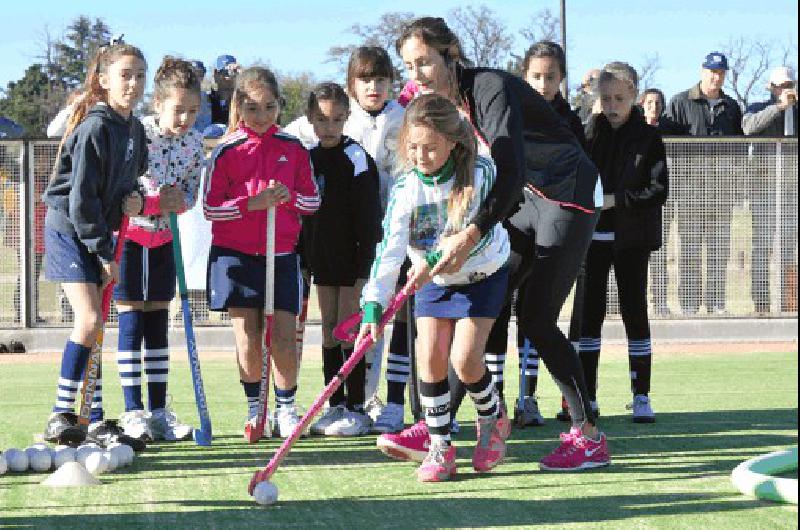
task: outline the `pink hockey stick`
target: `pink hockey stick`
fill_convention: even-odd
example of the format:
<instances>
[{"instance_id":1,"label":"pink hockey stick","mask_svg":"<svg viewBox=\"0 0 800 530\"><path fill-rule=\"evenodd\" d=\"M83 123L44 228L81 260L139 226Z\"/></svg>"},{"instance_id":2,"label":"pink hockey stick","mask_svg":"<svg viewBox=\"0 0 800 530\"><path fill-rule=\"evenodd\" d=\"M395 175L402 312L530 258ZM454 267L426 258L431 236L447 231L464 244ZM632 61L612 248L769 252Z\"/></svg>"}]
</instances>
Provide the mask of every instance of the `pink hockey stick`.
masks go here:
<instances>
[{"instance_id":1,"label":"pink hockey stick","mask_svg":"<svg viewBox=\"0 0 800 530\"><path fill-rule=\"evenodd\" d=\"M312 404L288 438L284 440L265 468L255 473L248 486L248 490L251 496L257 484L270 479L297 440L330 397L335 392L374 343L374 338L369 335L361 341L333 379L328 384ZM413 293L413 284L408 283L393 298L386 309L379 325L381 331L402 306L407 297ZM361 320L361 313L356 313L339 324L334 331L334 336L340 340L353 341L357 336L357 327Z\"/></svg>"}]
</instances>

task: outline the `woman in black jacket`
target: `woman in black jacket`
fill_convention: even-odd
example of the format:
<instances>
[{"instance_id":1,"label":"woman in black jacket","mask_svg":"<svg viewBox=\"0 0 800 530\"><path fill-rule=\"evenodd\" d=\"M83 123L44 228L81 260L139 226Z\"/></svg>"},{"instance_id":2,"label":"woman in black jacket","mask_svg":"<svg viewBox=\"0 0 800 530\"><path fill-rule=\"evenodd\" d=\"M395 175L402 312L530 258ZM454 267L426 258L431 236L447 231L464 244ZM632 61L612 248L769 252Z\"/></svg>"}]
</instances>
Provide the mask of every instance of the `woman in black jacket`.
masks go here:
<instances>
[{"instance_id":1,"label":"woman in black jacket","mask_svg":"<svg viewBox=\"0 0 800 530\"><path fill-rule=\"evenodd\" d=\"M520 78L498 69L467 67L458 39L442 18L427 17L416 20L407 26L395 45L410 77L423 93L435 93L449 97L458 104L472 124L479 141L488 148L497 167L497 181L472 223L466 229L441 242L442 258L430 274L450 273L459 270L478 241L495 224L508 219L512 248L513 289L529 276L524 316L520 323L568 399L573 420L571 433L562 437L562 446L541 461L541 467L572 470L608 465L610 461L605 436L598 429L588 400L577 353L557 325L558 314L571 288L587 249L596 220L595 207L596 169L586 155L575 136L546 100Z\"/></svg>"},{"instance_id":2,"label":"woman in black jacket","mask_svg":"<svg viewBox=\"0 0 800 530\"><path fill-rule=\"evenodd\" d=\"M638 77L635 70L626 63L613 62L605 66L598 80L602 113L594 116L587 125L587 137L590 155L600 171L604 195L603 208L586 260L586 287L584 296L580 355L591 400L596 404L597 371L601 341L601 330L606 311L608 273L613 264L619 292L620 306L628 340L629 361L633 395L633 421L650 424L655 418L649 399L651 367L651 345L647 306L647 276L650 253L660 248L662 241L662 209L668 194L668 173L664 146L659 131L647 124L635 103L638 90Z\"/></svg>"}]
</instances>

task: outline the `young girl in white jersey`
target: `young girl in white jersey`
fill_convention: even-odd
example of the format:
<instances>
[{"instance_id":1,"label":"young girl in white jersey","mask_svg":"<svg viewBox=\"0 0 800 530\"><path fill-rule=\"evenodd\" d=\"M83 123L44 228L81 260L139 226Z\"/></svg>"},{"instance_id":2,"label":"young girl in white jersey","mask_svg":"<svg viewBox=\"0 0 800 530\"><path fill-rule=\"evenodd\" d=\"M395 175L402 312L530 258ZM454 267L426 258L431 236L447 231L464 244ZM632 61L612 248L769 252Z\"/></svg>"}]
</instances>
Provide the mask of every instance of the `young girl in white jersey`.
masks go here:
<instances>
[{"instance_id":1,"label":"young girl in white jersey","mask_svg":"<svg viewBox=\"0 0 800 530\"><path fill-rule=\"evenodd\" d=\"M418 290L415 301L421 400L431 441L417 474L421 482L449 480L456 474L455 449L450 442L450 399L447 375L449 360L478 408L477 443L472 459L474 470L488 472L504 458L506 433L497 428L503 412L498 405L498 395L483 359L483 351L489 331L502 306L508 279L505 263L510 252L507 232L498 223L477 241L467 260L458 272L430 277L429 272L438 259L438 245L442 239L468 225L494 184L495 170L492 161L476 156L476 140L470 125L462 119L456 107L446 98L432 94L418 97L408 106L400 136L400 157L411 169L400 176L393 187L383 225L384 239L378 246L368 282L361 295L364 318L359 340L368 333L377 337L377 323L394 292L400 267L408 254L412 264L409 274ZM392 447L381 448L391 454Z\"/></svg>"}]
</instances>

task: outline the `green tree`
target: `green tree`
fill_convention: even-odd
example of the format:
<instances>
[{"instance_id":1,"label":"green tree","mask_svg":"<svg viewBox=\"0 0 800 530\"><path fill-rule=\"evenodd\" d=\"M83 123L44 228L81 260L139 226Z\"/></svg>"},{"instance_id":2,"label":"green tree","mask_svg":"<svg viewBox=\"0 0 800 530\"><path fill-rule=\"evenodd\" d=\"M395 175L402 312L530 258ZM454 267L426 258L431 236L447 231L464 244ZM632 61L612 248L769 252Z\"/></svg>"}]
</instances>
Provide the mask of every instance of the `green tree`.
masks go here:
<instances>
[{"instance_id":1,"label":"green tree","mask_svg":"<svg viewBox=\"0 0 800 530\"><path fill-rule=\"evenodd\" d=\"M15 81L9 82L4 92L4 97L0 101L0 114L14 120L25 128L26 136L42 136L50 118L47 103L52 94L49 80L41 64L36 63L28 67L22 79Z\"/></svg>"},{"instance_id":2,"label":"green tree","mask_svg":"<svg viewBox=\"0 0 800 530\"><path fill-rule=\"evenodd\" d=\"M111 37L111 30L102 19L96 18L93 22L89 17L80 16L67 26L64 39L54 42L56 66L53 71L60 77L51 80L61 83L64 88L72 89L81 85L86 77L87 65L99 47L108 43Z\"/></svg>"},{"instance_id":3,"label":"green tree","mask_svg":"<svg viewBox=\"0 0 800 530\"><path fill-rule=\"evenodd\" d=\"M285 105L281 111L280 124L284 126L305 113L308 96L316 83L314 76L309 72L302 72L298 74L287 74L279 75L279 80L282 94L285 100Z\"/></svg>"}]
</instances>

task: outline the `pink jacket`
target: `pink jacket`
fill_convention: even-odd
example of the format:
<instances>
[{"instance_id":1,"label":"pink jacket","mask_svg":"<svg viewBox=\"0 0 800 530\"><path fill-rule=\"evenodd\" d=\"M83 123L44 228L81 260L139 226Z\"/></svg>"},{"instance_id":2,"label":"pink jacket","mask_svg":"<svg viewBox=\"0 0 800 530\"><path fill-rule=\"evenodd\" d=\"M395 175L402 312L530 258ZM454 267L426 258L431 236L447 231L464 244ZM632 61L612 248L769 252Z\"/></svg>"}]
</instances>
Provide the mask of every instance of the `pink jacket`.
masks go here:
<instances>
[{"instance_id":1,"label":"pink jacket","mask_svg":"<svg viewBox=\"0 0 800 530\"><path fill-rule=\"evenodd\" d=\"M204 189L203 202L205 218L212 222L212 244L252 255L264 255L266 251L266 210L248 211L247 200L266 188L269 180L274 179L286 185L290 192L290 201L277 206L276 215L276 254L294 253L301 226L300 216L313 214L320 206L320 193L313 178L309 155L299 140L290 135L280 132L278 126L274 126L261 136L242 124L236 131L223 137L212 153Z\"/></svg>"}]
</instances>

